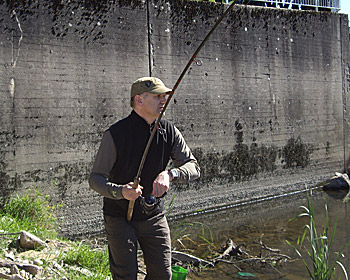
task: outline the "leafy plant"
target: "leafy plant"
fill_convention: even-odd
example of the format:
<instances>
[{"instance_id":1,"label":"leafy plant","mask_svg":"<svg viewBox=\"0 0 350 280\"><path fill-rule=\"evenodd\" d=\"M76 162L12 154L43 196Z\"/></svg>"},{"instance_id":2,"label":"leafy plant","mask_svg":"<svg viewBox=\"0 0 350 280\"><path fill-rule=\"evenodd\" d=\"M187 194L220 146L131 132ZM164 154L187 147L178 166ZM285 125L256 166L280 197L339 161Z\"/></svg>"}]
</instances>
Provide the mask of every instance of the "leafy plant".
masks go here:
<instances>
[{"instance_id":1,"label":"leafy plant","mask_svg":"<svg viewBox=\"0 0 350 280\"><path fill-rule=\"evenodd\" d=\"M348 279L348 275L344 265L339 261L342 257L342 253L346 247L350 244L350 242L346 243L340 252L335 253L335 257L332 257L332 246L335 234L337 224L336 220L331 231L330 229L327 203L325 200L326 224L319 236L315 224L315 215L312 201L309 194L307 198L308 203L307 207L301 206L304 211L293 219L291 221L301 217L306 217L309 219L309 223L305 225L305 229L302 235L298 237L297 244L299 245L300 249L299 249L288 241L286 240L287 244L294 248L297 254L301 257L311 279L316 280L329 280L334 278L336 274L336 268L340 267L344 274L346 279ZM303 246L312 263L310 267L305 260L300 250L302 248ZM307 249L304 245L305 238L311 247L311 249Z\"/></svg>"}]
</instances>

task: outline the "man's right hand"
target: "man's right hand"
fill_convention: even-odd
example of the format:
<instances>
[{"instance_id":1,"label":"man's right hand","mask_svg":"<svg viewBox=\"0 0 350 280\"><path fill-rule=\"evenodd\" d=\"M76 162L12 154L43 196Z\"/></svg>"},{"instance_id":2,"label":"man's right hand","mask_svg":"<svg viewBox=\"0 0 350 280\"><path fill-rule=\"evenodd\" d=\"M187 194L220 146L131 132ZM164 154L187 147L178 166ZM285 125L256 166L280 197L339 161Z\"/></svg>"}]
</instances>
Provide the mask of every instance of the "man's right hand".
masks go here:
<instances>
[{"instance_id":1,"label":"man's right hand","mask_svg":"<svg viewBox=\"0 0 350 280\"><path fill-rule=\"evenodd\" d=\"M142 196L142 191L143 187L139 185L135 188L134 187L135 182L131 182L123 186L122 190L122 194L125 199L135 201L141 194Z\"/></svg>"}]
</instances>

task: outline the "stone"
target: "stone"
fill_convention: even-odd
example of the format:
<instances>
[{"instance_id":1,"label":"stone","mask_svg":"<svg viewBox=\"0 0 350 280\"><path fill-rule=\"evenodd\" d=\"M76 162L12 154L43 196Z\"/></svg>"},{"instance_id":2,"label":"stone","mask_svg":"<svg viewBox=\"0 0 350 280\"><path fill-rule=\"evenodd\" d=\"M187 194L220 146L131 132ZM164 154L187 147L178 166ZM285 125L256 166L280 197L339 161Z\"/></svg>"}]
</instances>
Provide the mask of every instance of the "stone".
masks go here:
<instances>
[{"instance_id":1,"label":"stone","mask_svg":"<svg viewBox=\"0 0 350 280\"><path fill-rule=\"evenodd\" d=\"M47 244L43 241L34 235L28 232L24 231L22 231L20 235L20 246L25 249L36 249L42 247L47 247Z\"/></svg>"}]
</instances>

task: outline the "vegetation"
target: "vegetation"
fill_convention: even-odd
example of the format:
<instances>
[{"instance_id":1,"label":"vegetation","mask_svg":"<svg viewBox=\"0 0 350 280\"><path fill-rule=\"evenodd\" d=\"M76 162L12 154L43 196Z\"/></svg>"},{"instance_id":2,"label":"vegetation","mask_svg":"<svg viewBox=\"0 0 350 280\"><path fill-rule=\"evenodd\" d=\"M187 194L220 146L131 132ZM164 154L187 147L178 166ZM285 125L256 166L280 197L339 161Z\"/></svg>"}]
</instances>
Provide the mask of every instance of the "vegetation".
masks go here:
<instances>
[{"instance_id":1,"label":"vegetation","mask_svg":"<svg viewBox=\"0 0 350 280\"><path fill-rule=\"evenodd\" d=\"M65 277L69 279L87 279L102 280L110 277L107 245L105 243L93 244L89 241L80 241L76 242L60 239L55 229L57 225L55 213L57 206L50 206L50 197L42 195L37 190L31 190L22 195L18 195L7 201L0 211L0 245L3 249L0 253L0 257L4 258L5 248L13 247L11 239L22 231L28 231L40 238L51 241L62 244L55 252L49 251L42 260L45 271L52 271L53 263L59 264L61 268L59 273L50 274L46 279L61 279ZM326 218L325 226L319 236L316 228L314 208L311 200L308 196L308 207L302 206L304 211L295 218L306 217L309 222L305 227L303 234L299 237L297 243L298 247L286 242L293 247L303 261L311 279L318 280L330 280L336 278L337 268L348 279L347 271L341 261L343 251L350 242L345 245L340 252L334 254L333 242L337 223L335 222L333 228L330 228L327 205L325 202ZM179 246L185 249L190 242L197 245L202 242L206 248L213 245L213 235L210 228L205 224L185 219L174 224L172 228L172 239L173 247ZM169 207L171 212L174 196ZM12 237L10 233L16 233ZM303 257L305 251L307 256Z\"/></svg>"},{"instance_id":2,"label":"vegetation","mask_svg":"<svg viewBox=\"0 0 350 280\"><path fill-rule=\"evenodd\" d=\"M175 248L179 244L182 248L186 248L185 243L189 243L196 244L197 248L200 245L193 240L203 240L206 246L212 245L213 241L213 235L211 230L208 226L203 223L199 222L192 222L185 218L180 221L180 222L175 224L171 229L171 239L172 247ZM171 213L173 208L175 199L175 195L173 195L169 204L167 208L167 216ZM203 210L198 210L195 212L200 212Z\"/></svg>"},{"instance_id":3,"label":"vegetation","mask_svg":"<svg viewBox=\"0 0 350 280\"><path fill-rule=\"evenodd\" d=\"M23 195L17 195L7 201L0 211L1 218L0 221L0 230L13 233L23 231L27 231L41 238L53 238L57 236L56 227L56 218L55 211L58 206L50 206L50 198L48 195L44 196L35 189L33 190L29 190Z\"/></svg>"},{"instance_id":4,"label":"vegetation","mask_svg":"<svg viewBox=\"0 0 350 280\"><path fill-rule=\"evenodd\" d=\"M107 246L100 247L95 249L93 249L88 245L81 242L79 244L75 243L75 245L69 251L61 253L58 258L59 262L69 265L71 269L67 271L66 277L70 279L84 279L104 280L110 275L109 268L109 263ZM85 274L83 269L76 269L81 268L85 269Z\"/></svg>"},{"instance_id":5,"label":"vegetation","mask_svg":"<svg viewBox=\"0 0 350 280\"><path fill-rule=\"evenodd\" d=\"M197 241L198 239L204 242L204 246L209 246L213 244L213 235L211 230L208 226L203 223L199 222L192 222L185 219L178 224L172 228L172 236L171 240L173 249L178 244L180 244L182 248L186 248L185 242L189 242L193 244L199 245Z\"/></svg>"},{"instance_id":6,"label":"vegetation","mask_svg":"<svg viewBox=\"0 0 350 280\"><path fill-rule=\"evenodd\" d=\"M325 226L319 236L318 234L315 222L315 216L313 204L311 199L308 195L308 207L300 206L305 210L292 220L302 217L308 217L309 222L305 227L303 234L298 238L297 242L299 249L288 241L286 241L290 246L294 248L296 252L302 259L310 277L313 280L330 280L335 278L336 274L336 268L339 267L343 272L346 279L349 279L344 265L340 261L342 257L342 252L350 243L349 241L333 258L332 244L334 239L337 222L336 220L332 229L330 228L327 204L325 201L325 207L326 217ZM303 247L311 261L311 265L308 264L301 251ZM309 247L304 246L305 237L309 244Z\"/></svg>"},{"instance_id":7,"label":"vegetation","mask_svg":"<svg viewBox=\"0 0 350 280\"><path fill-rule=\"evenodd\" d=\"M77 242L70 241L59 238L56 230L57 224L55 213L56 209L60 205L50 206L50 197L42 195L36 190L29 190L23 195L17 195L7 201L0 212L0 247L4 248L15 247L10 245L16 243L10 239L18 238L17 237L21 231L27 231L44 240L51 240L55 239L55 243L60 243L61 249L58 251L46 252L42 254L42 259L44 268L51 267L54 262L63 268L59 274L51 275L46 279L62 279L63 276L69 279L83 279L104 280L110 275L107 246L100 245L94 246L83 241ZM3 258L6 251L2 249L0 256Z\"/></svg>"}]
</instances>

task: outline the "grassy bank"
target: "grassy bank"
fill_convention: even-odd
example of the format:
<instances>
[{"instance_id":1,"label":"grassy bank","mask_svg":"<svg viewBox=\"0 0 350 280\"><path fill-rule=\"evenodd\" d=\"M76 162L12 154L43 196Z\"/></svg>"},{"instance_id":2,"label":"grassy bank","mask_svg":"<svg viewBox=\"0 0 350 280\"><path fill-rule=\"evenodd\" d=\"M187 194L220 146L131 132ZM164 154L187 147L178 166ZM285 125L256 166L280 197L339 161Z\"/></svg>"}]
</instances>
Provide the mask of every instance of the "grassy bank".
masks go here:
<instances>
[{"instance_id":1,"label":"grassy bank","mask_svg":"<svg viewBox=\"0 0 350 280\"><path fill-rule=\"evenodd\" d=\"M36 265L38 264L43 268L43 272L38 279L91 279L95 280L110 279L107 243L104 239L94 239L73 241L62 238L58 235L57 230L58 225L56 217L56 211L61 205L52 205L50 197L42 194L34 189L29 189L25 194L17 195L6 201L0 211L0 247L5 249L0 251L0 261L9 259L19 262L29 262ZM194 234L187 234L187 228L197 228L201 233L195 235L210 244L212 237L210 230L205 227L202 223L192 223L188 221L183 221L173 228L173 233L172 244L183 247L184 240L189 241ZM40 248L34 251L30 250L25 251L19 247L18 242L19 235L23 231L29 232L47 243L47 248ZM145 270L141 254L139 258L140 269ZM143 279L145 275L141 272L138 276L139 279ZM25 279L32 279L30 275L23 275ZM206 237L209 232L209 239ZM0 265L0 273L2 272Z\"/></svg>"},{"instance_id":2,"label":"grassy bank","mask_svg":"<svg viewBox=\"0 0 350 280\"><path fill-rule=\"evenodd\" d=\"M4 204L0 212L0 247L3 248L0 252L0 259L10 259L18 263L30 263L42 267L42 271L38 279L107 279L110 275L109 270L107 246L104 244L94 244L91 240L87 241L79 241L75 242L59 238L56 229L57 224L55 212L59 205L54 206L50 205L50 197L41 194L35 190L31 190L23 195L13 197ZM25 251L18 247L17 242L18 235L23 231L29 232L47 243L48 247L30 251ZM32 279L30 275L21 275L26 279ZM2 268L3 273L9 272Z\"/></svg>"}]
</instances>

